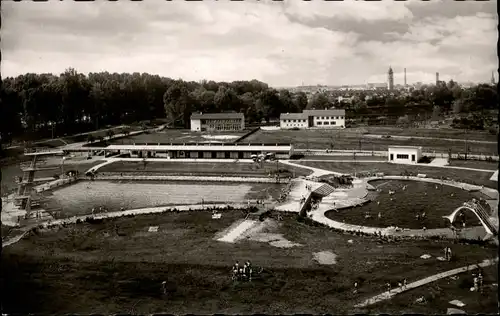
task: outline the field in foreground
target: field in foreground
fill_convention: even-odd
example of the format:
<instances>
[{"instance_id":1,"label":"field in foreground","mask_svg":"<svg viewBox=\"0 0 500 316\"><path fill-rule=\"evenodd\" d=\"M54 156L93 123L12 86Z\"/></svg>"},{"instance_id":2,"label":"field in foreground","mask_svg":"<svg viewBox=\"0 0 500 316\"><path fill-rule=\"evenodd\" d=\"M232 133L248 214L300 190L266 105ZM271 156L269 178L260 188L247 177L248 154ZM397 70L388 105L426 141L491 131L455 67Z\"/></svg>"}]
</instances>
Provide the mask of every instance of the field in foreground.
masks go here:
<instances>
[{"instance_id":1,"label":"field in foreground","mask_svg":"<svg viewBox=\"0 0 500 316\"><path fill-rule=\"evenodd\" d=\"M489 180L494 172L487 172L456 169L424 166L420 165L409 165L386 163L347 162L333 162L325 161L317 162L299 161L298 164L338 172L354 174L355 170L357 173L366 172L370 172L374 173L378 172L382 172L386 175L401 175L402 172L411 172L415 174L425 174L430 178L438 178L445 177L450 178L456 181L485 186L496 189L498 188L497 182Z\"/></svg>"},{"instance_id":2,"label":"field in foreground","mask_svg":"<svg viewBox=\"0 0 500 316\"><path fill-rule=\"evenodd\" d=\"M459 139L451 141L442 139L409 139L379 138L363 137L362 133L347 130L278 130L268 131L262 130L258 131L242 141L242 143L292 143L298 149L328 149L345 150L350 149L384 151L391 145L408 146L422 146L424 152L431 152L435 151L439 153L443 152L447 153L450 148L453 153L461 153L465 150L464 141ZM471 154L498 155L497 143L476 143L468 142L469 147Z\"/></svg>"},{"instance_id":3,"label":"field in foreground","mask_svg":"<svg viewBox=\"0 0 500 316\"><path fill-rule=\"evenodd\" d=\"M484 290L483 294L476 292L471 292L470 289L473 285L473 277L471 272L462 274L457 276L443 279L402 294L396 299L378 303L366 309L366 313L373 314L379 314L383 313L394 314L441 314L448 308L454 308L462 310L469 314L474 314L479 310L487 310L491 309L492 313L498 313L498 307L496 312L493 312L493 306L498 305L498 264L483 269ZM463 307L452 306L449 302L454 300L459 300L466 305ZM427 303L417 303L416 299L424 297Z\"/></svg>"},{"instance_id":4,"label":"field in foreground","mask_svg":"<svg viewBox=\"0 0 500 316\"><path fill-rule=\"evenodd\" d=\"M79 224L58 230L40 231L4 250L2 258L2 303L5 313L157 313L164 312L177 314L248 313L285 314L298 313L352 313L354 303L384 291L386 282L394 284L404 278L411 282L435 273L496 256L496 247L457 244L452 246L457 259L452 262L439 262L434 258L426 260L418 258L425 253L439 257L446 242L408 241L389 244L365 237L342 235L323 228L313 227L297 222L291 214L267 232L281 234L287 239L302 245L294 248L276 248L267 243L247 240L234 244L227 244L216 241L212 238L243 215L238 211L228 211L218 220L211 220L209 212L170 213L109 220L99 224ZM233 284L229 277L230 267L237 261L251 260L254 266L264 267L261 278L249 283ZM313 259L312 252L330 250L337 255L335 264L328 266L317 264ZM488 304L467 311L471 313L494 313L497 305L488 300ZM439 314L446 312L442 301L438 298L428 304L427 309ZM403 304L386 310L394 312L413 310ZM168 296L160 295L161 283L167 280ZM352 292L354 282L360 283L360 293L356 296ZM148 233L149 226L159 226L157 233ZM397 303L400 298L396 297L391 300ZM382 305L378 311L385 312Z\"/></svg>"},{"instance_id":5,"label":"field in foreground","mask_svg":"<svg viewBox=\"0 0 500 316\"><path fill-rule=\"evenodd\" d=\"M473 198L488 198L479 192L469 192L454 187L437 185L431 183L412 181L386 180L376 180L369 183L380 189L373 201L359 207L327 212L326 216L334 220L343 221L347 223L375 227L381 227L396 226L402 228L418 229L427 228L446 228L450 225L449 221L441 218L450 214L465 202ZM465 212L468 216L467 220L468 226L480 224L475 216ZM426 213L425 219L417 219L415 215ZM393 195L388 195L389 190L396 191ZM406 190L401 189L406 185ZM377 218L380 212L381 218ZM370 214L370 218L365 217Z\"/></svg>"},{"instance_id":6,"label":"field in foreground","mask_svg":"<svg viewBox=\"0 0 500 316\"><path fill-rule=\"evenodd\" d=\"M131 174L150 175L189 175L193 176L197 175L204 176L223 176L246 177L266 177L270 174L274 174L278 169L282 177L307 176L313 172L308 169L281 164L276 162L252 163L246 163L230 161L213 163L209 162L198 162L194 163L169 161L163 162L150 161L145 164L140 161L118 161L104 166L97 171L107 173L111 172L118 173L126 172Z\"/></svg>"}]
</instances>

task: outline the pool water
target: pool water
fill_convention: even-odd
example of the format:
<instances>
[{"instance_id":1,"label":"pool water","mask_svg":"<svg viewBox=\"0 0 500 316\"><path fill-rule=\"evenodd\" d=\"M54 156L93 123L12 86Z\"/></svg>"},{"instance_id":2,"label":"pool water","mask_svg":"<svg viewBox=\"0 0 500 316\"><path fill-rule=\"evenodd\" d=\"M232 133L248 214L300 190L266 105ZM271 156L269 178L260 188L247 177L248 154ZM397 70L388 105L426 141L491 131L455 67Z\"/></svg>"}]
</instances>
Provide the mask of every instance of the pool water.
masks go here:
<instances>
[{"instance_id":1,"label":"pool water","mask_svg":"<svg viewBox=\"0 0 500 316\"><path fill-rule=\"evenodd\" d=\"M50 208L58 209L67 216L90 214L92 208L106 207L110 211L118 211L122 207L126 209L176 205L196 204L207 203L243 203L250 199L260 199L269 201L273 200L280 191L282 184L229 183L201 182L181 182L111 181L81 181L54 191L50 199Z\"/></svg>"},{"instance_id":2,"label":"pool water","mask_svg":"<svg viewBox=\"0 0 500 316\"><path fill-rule=\"evenodd\" d=\"M418 229L425 228L445 228L450 226L449 221L441 217L449 215L465 202L473 198L488 198L480 192L470 192L454 187L418 181L390 180L376 180L369 183L381 192L370 191L368 197L372 200L362 206L335 211L326 212L327 217L337 221L343 221L347 223L375 227L397 226L403 228ZM469 212L465 212L466 226L472 226L480 225L479 221L475 215ZM425 212L425 218L417 219L417 215ZM388 191L394 191L394 194L390 195ZM377 217L380 212L381 218ZM403 190L403 186L407 187Z\"/></svg>"}]
</instances>

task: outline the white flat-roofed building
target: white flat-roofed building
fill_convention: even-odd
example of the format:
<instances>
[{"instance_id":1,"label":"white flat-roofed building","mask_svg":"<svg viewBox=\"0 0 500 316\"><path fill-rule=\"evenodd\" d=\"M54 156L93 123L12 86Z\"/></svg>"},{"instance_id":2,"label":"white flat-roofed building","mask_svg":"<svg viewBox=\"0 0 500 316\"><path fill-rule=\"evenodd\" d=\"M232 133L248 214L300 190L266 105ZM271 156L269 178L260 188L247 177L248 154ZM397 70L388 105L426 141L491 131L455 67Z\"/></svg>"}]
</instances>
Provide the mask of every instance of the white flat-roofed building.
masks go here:
<instances>
[{"instance_id":1,"label":"white flat-roofed building","mask_svg":"<svg viewBox=\"0 0 500 316\"><path fill-rule=\"evenodd\" d=\"M223 143L217 144L209 143L207 144L145 144L123 145L110 145L104 148L103 151L108 151L124 153L130 153L131 158L156 158L185 159L194 159L198 158L203 159L251 159L253 155L270 154L274 154L277 159L289 159L294 153L293 145L289 144L243 144Z\"/></svg>"},{"instance_id":2,"label":"white flat-roofed building","mask_svg":"<svg viewBox=\"0 0 500 316\"><path fill-rule=\"evenodd\" d=\"M190 126L192 131L233 131L244 130L245 126L245 119L243 113L192 113L190 120Z\"/></svg>"},{"instance_id":3,"label":"white flat-roofed building","mask_svg":"<svg viewBox=\"0 0 500 316\"><path fill-rule=\"evenodd\" d=\"M301 113L281 113L280 116L280 128L284 129L291 128L307 128L308 126L308 118L305 114Z\"/></svg>"},{"instance_id":4,"label":"white flat-roofed building","mask_svg":"<svg viewBox=\"0 0 500 316\"><path fill-rule=\"evenodd\" d=\"M419 161L422 156L422 147L412 146L390 146L388 149L388 161L394 163L415 164Z\"/></svg>"},{"instance_id":5,"label":"white flat-roofed building","mask_svg":"<svg viewBox=\"0 0 500 316\"><path fill-rule=\"evenodd\" d=\"M345 128L345 110L341 109L331 109L329 110L305 110L302 112L308 116L309 123L309 127L322 128Z\"/></svg>"},{"instance_id":6,"label":"white flat-roofed building","mask_svg":"<svg viewBox=\"0 0 500 316\"><path fill-rule=\"evenodd\" d=\"M299 128L322 128L326 129L333 128L345 128L345 110L341 109L328 109L326 110L305 110L301 113L282 113L280 116L280 126L282 129Z\"/></svg>"}]
</instances>

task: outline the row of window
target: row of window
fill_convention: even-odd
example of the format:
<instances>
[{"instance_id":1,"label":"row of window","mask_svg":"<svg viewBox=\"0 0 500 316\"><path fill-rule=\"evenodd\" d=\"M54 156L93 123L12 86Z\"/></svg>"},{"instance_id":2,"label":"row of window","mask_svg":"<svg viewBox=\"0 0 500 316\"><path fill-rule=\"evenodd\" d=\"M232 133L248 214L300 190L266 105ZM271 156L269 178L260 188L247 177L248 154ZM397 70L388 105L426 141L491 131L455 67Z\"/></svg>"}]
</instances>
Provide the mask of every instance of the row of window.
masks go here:
<instances>
[{"instance_id":1,"label":"row of window","mask_svg":"<svg viewBox=\"0 0 500 316\"><path fill-rule=\"evenodd\" d=\"M304 119L293 119L295 120L289 119L288 120L286 119L284 120L283 121L283 122L288 123L292 123L292 122L296 123L296 122L300 123L304 123L307 121Z\"/></svg>"},{"instance_id":2,"label":"row of window","mask_svg":"<svg viewBox=\"0 0 500 316\"><path fill-rule=\"evenodd\" d=\"M319 121L315 123L318 125L336 125L336 121L330 121L332 122L327 121L323 122Z\"/></svg>"},{"instance_id":3,"label":"row of window","mask_svg":"<svg viewBox=\"0 0 500 316\"><path fill-rule=\"evenodd\" d=\"M203 126L202 129L206 129L223 131L228 130L239 130L241 129L241 125L227 125L229 124L223 125L213 125L211 124L207 126Z\"/></svg>"},{"instance_id":4,"label":"row of window","mask_svg":"<svg viewBox=\"0 0 500 316\"><path fill-rule=\"evenodd\" d=\"M286 127L304 127L307 125L303 124L285 124Z\"/></svg>"},{"instance_id":5,"label":"row of window","mask_svg":"<svg viewBox=\"0 0 500 316\"><path fill-rule=\"evenodd\" d=\"M230 124L228 123L237 124L241 124L242 120L240 119L214 119L206 120L208 119L203 119L199 121L201 121L201 124Z\"/></svg>"},{"instance_id":6,"label":"row of window","mask_svg":"<svg viewBox=\"0 0 500 316\"><path fill-rule=\"evenodd\" d=\"M409 155L407 154L398 154L396 155L397 159L409 159Z\"/></svg>"},{"instance_id":7,"label":"row of window","mask_svg":"<svg viewBox=\"0 0 500 316\"><path fill-rule=\"evenodd\" d=\"M305 122L308 120L304 119L285 119L283 120L285 123L298 122ZM344 117L342 116L338 116L336 117L315 117L315 119L322 119L322 120L326 119L331 120L336 119L336 120L340 119L344 119Z\"/></svg>"},{"instance_id":8,"label":"row of window","mask_svg":"<svg viewBox=\"0 0 500 316\"><path fill-rule=\"evenodd\" d=\"M321 117L317 116L319 117L315 117L315 119L344 119L344 117L342 116L330 117L326 116L328 117Z\"/></svg>"}]
</instances>

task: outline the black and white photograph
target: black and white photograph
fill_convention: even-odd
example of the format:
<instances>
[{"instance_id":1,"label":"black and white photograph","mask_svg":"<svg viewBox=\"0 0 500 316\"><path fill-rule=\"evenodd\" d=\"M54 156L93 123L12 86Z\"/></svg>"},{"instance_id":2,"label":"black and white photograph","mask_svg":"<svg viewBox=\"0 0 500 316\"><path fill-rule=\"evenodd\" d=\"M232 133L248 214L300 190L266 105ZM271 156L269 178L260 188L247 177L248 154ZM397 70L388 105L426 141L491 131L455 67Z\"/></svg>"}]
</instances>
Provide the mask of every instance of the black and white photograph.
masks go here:
<instances>
[{"instance_id":1,"label":"black and white photograph","mask_svg":"<svg viewBox=\"0 0 500 316\"><path fill-rule=\"evenodd\" d=\"M499 74L497 1L462 1L442 0L372 1L274 0L12 1L1 1L0 62L1 293L0 306L1 315L54 314L204 315L357 314L497 314L499 310L498 285Z\"/></svg>"}]
</instances>

